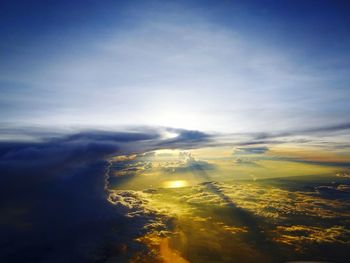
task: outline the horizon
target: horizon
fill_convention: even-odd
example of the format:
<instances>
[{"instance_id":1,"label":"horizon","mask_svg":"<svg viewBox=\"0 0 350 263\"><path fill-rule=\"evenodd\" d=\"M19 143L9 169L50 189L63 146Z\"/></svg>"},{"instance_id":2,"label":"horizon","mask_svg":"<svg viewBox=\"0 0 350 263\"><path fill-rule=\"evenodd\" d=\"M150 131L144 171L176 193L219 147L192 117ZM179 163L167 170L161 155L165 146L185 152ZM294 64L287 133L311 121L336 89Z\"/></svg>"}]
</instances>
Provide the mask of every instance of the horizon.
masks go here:
<instances>
[{"instance_id":1,"label":"horizon","mask_svg":"<svg viewBox=\"0 0 350 263\"><path fill-rule=\"evenodd\" d=\"M72 262L188 263L237 262L349 262L350 236L350 35L350 5L347 1L237 0L213 1L209 0L149 1L78 0L44 1L5 0L0 3L0 256L0 262L18 263L25 262L61 263Z\"/></svg>"}]
</instances>

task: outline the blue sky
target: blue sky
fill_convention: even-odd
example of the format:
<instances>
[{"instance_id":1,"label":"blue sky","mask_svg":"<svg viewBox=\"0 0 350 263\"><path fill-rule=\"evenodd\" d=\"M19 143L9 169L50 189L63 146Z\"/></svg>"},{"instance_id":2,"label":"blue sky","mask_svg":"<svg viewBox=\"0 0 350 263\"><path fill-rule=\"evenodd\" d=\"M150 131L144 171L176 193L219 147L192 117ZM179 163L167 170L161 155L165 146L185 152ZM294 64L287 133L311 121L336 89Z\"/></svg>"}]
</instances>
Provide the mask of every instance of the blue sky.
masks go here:
<instances>
[{"instance_id":1,"label":"blue sky","mask_svg":"<svg viewBox=\"0 0 350 263\"><path fill-rule=\"evenodd\" d=\"M252 132L297 130L348 123L350 108L348 101L350 95L349 82L350 28L349 5L344 1L136 1L135 1L1 1L0 48L0 122L5 126L96 127L115 127L129 125L163 126L208 131L231 132Z\"/></svg>"}]
</instances>

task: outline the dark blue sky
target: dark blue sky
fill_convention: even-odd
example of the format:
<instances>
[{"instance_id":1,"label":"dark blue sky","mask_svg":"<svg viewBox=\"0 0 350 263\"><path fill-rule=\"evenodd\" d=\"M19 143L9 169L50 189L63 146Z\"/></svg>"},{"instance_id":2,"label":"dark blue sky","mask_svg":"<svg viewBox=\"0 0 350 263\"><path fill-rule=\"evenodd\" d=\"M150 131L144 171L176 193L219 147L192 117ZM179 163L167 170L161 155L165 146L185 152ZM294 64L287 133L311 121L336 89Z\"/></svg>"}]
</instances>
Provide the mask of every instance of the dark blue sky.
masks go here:
<instances>
[{"instance_id":1,"label":"dark blue sky","mask_svg":"<svg viewBox=\"0 0 350 263\"><path fill-rule=\"evenodd\" d=\"M130 26L138 22L136 17L128 18L128 14L134 10L138 12L148 12L154 10L172 15L178 11L174 6L183 6L183 8L198 11L212 21L227 27L233 27L246 32L256 34L260 37L271 37L278 42L292 47L324 52L337 51L349 52L348 48L350 36L350 5L348 1L313 0L303 1L277 1L273 0L265 1L159 1L94 1L90 0L82 1L23 1L13 0L1 2L1 28L2 45L8 46L34 42L48 35L68 36L73 33L84 33L93 34L97 33L107 26Z\"/></svg>"}]
</instances>

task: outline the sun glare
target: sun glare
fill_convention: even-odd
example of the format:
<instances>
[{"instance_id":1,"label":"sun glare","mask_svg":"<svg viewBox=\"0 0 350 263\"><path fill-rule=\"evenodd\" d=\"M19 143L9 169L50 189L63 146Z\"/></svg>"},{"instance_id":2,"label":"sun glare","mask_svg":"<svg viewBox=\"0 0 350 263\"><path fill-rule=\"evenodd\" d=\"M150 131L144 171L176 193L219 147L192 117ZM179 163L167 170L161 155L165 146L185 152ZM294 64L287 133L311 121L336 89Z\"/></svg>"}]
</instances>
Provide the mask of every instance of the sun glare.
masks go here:
<instances>
[{"instance_id":1,"label":"sun glare","mask_svg":"<svg viewBox=\"0 0 350 263\"><path fill-rule=\"evenodd\" d=\"M188 182L185 180L174 180L172 181L168 181L164 183L164 187L167 188L179 188L188 186Z\"/></svg>"},{"instance_id":2,"label":"sun glare","mask_svg":"<svg viewBox=\"0 0 350 263\"><path fill-rule=\"evenodd\" d=\"M174 132L166 131L162 133L164 134L163 135L164 139L171 139L176 138L179 134Z\"/></svg>"}]
</instances>

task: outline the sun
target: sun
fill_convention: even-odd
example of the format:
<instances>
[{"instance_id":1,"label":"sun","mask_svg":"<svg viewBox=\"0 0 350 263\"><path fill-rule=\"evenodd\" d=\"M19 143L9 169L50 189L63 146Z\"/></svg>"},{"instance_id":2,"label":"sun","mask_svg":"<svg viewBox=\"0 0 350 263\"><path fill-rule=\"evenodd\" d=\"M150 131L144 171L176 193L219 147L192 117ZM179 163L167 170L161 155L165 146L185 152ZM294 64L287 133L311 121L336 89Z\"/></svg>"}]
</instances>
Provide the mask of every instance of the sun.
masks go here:
<instances>
[{"instance_id":1,"label":"sun","mask_svg":"<svg viewBox=\"0 0 350 263\"><path fill-rule=\"evenodd\" d=\"M164 187L167 188L179 188L188 186L188 182L185 180L174 180L172 181L168 181L164 183Z\"/></svg>"}]
</instances>

